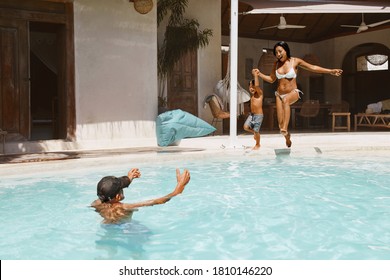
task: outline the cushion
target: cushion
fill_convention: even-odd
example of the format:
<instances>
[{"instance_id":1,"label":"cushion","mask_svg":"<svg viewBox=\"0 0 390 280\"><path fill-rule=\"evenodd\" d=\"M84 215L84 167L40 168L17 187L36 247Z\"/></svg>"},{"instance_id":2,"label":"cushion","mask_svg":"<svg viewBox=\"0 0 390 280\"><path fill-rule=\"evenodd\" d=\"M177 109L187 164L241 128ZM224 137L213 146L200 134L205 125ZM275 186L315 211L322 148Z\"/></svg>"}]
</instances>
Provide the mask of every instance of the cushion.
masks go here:
<instances>
[{"instance_id":1,"label":"cushion","mask_svg":"<svg viewBox=\"0 0 390 280\"><path fill-rule=\"evenodd\" d=\"M192 138L204 136L214 132L216 128L199 118L187 112L178 109L165 112L157 116L156 123L156 131L157 141L159 146L167 146L179 140L186 138Z\"/></svg>"}]
</instances>

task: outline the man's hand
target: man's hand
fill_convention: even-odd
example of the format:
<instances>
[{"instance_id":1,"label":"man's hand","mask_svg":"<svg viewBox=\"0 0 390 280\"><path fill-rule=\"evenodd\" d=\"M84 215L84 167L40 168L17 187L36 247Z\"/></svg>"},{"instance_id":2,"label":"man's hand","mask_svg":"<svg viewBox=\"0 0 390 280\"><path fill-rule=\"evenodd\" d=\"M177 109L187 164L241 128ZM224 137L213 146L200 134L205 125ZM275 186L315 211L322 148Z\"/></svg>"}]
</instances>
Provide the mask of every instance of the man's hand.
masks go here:
<instances>
[{"instance_id":1,"label":"man's hand","mask_svg":"<svg viewBox=\"0 0 390 280\"><path fill-rule=\"evenodd\" d=\"M186 169L184 170L182 174L180 174L180 170L178 169L176 169L177 185L172 195L175 196L182 193L185 187L188 183L190 180L190 172Z\"/></svg>"},{"instance_id":2,"label":"man's hand","mask_svg":"<svg viewBox=\"0 0 390 280\"><path fill-rule=\"evenodd\" d=\"M132 168L128 173L127 175L131 180L135 178L139 178L141 175L141 174L138 168Z\"/></svg>"},{"instance_id":3,"label":"man's hand","mask_svg":"<svg viewBox=\"0 0 390 280\"><path fill-rule=\"evenodd\" d=\"M174 191L169 194L162 197L145 201L129 204L125 203L121 205L126 209L132 209L147 206L151 206L159 204L163 204L170 200L173 197L177 195L182 193L185 187L188 183L190 180L190 175L189 171L185 169L182 174L180 174L180 170L176 169L177 184L175 189L174 190ZM131 169L133 170L129 171L129 177L131 175L130 174L134 174L139 177L140 175L139 170L137 169ZM134 173L131 172L133 171ZM138 177L133 177L136 178Z\"/></svg>"}]
</instances>

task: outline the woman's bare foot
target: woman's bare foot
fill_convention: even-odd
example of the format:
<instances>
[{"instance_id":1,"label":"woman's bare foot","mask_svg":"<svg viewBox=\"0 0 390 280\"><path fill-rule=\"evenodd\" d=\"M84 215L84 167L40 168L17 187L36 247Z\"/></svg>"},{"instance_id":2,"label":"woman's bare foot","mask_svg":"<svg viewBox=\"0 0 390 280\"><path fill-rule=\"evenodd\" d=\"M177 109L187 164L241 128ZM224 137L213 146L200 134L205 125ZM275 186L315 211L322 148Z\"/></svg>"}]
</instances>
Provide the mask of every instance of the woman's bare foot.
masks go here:
<instances>
[{"instance_id":1,"label":"woman's bare foot","mask_svg":"<svg viewBox=\"0 0 390 280\"><path fill-rule=\"evenodd\" d=\"M290 139L291 136L290 133L287 132L284 136L286 140L286 145L289 149L291 147L292 143Z\"/></svg>"},{"instance_id":2,"label":"woman's bare foot","mask_svg":"<svg viewBox=\"0 0 390 280\"><path fill-rule=\"evenodd\" d=\"M259 150L260 149L260 145L256 145L251 149L254 150Z\"/></svg>"}]
</instances>

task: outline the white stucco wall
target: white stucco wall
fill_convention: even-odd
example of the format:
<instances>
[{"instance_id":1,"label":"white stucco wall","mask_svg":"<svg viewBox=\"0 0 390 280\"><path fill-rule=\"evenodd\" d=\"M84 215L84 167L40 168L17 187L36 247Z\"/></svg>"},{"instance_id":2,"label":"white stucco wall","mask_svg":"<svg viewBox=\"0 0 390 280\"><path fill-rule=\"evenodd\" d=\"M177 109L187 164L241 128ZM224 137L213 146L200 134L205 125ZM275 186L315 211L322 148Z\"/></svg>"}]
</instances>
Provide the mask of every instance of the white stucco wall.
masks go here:
<instances>
[{"instance_id":1,"label":"white stucco wall","mask_svg":"<svg viewBox=\"0 0 390 280\"><path fill-rule=\"evenodd\" d=\"M350 50L355 47L367 43L380 43L390 48L390 29L383 29L383 30L368 32L364 32L357 34L327 40L311 45L311 49L320 57L324 67L341 68L345 57ZM326 87L325 92L327 100L331 102L338 102L341 100L342 88L341 79L340 79L327 75L325 77L325 85Z\"/></svg>"},{"instance_id":2,"label":"white stucco wall","mask_svg":"<svg viewBox=\"0 0 390 280\"><path fill-rule=\"evenodd\" d=\"M325 53L329 52L333 53L334 60L330 63L336 62L336 67L341 67L345 55L353 48L359 45L367 43L377 43L382 44L390 48L390 29L383 29L383 30L368 32L363 32L356 34L348 36L340 37L329 40L324 41L314 44L312 44L312 48L321 53Z\"/></svg>"},{"instance_id":3,"label":"white stucco wall","mask_svg":"<svg viewBox=\"0 0 390 280\"><path fill-rule=\"evenodd\" d=\"M157 45L156 2L151 12L147 14L141 14L135 11L133 4L126 0L74 0L74 7L76 98L76 136L78 142L89 141L96 141L127 140L131 142L132 140L149 138L155 140L155 119L157 115Z\"/></svg>"},{"instance_id":4,"label":"white stucco wall","mask_svg":"<svg viewBox=\"0 0 390 280\"><path fill-rule=\"evenodd\" d=\"M78 142L90 142L89 146L94 145L98 142L117 142L113 145L120 145L121 141L130 145L135 144L156 145L155 122L157 114L157 99L158 91L157 68L157 1L153 1L154 5L153 10L147 14L143 15L135 11L132 4L127 0L113 0L108 3L106 0L75 0L74 4L76 96L76 137ZM203 99L211 93L221 74L220 1L196 0L190 0L186 13L186 17L195 18L199 21L201 29L208 28L213 30L213 35L208 46L199 50L198 55L198 105L199 117L211 123L212 118L209 108L203 108ZM212 17L205 11L212 11Z\"/></svg>"},{"instance_id":5,"label":"white stucco wall","mask_svg":"<svg viewBox=\"0 0 390 280\"><path fill-rule=\"evenodd\" d=\"M210 39L209 45L204 48L199 49L198 54L198 117L210 123L211 123L212 119L211 111L208 107L204 108L203 103L205 97L213 93L213 90L215 86L220 79L221 75L221 0L216 0L212 1L206 0L190 0L186 15L190 18L196 18L198 21L202 30L206 28L212 29L213 35Z\"/></svg>"},{"instance_id":6,"label":"white stucco wall","mask_svg":"<svg viewBox=\"0 0 390 280\"><path fill-rule=\"evenodd\" d=\"M212 29L213 34L210 38L208 46L198 49L198 74L197 72L198 78L197 84L198 88L198 117L210 123L212 120L211 112L208 106L204 107L204 98L212 93L215 86L220 79L221 75L221 0L215 0L211 1L207 0L189 0L187 8L184 17L190 19L195 19L200 23L199 30ZM160 44L164 37L165 28L169 14L167 16L158 28L158 40Z\"/></svg>"}]
</instances>

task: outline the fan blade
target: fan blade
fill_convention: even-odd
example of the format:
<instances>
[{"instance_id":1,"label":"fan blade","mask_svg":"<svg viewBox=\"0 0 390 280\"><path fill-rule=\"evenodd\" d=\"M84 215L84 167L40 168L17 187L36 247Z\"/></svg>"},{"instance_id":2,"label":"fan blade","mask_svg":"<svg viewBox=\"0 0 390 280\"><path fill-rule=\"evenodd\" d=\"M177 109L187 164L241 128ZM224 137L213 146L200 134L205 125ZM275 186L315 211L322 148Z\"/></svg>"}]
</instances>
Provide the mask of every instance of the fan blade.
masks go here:
<instances>
[{"instance_id":1,"label":"fan blade","mask_svg":"<svg viewBox=\"0 0 390 280\"><path fill-rule=\"evenodd\" d=\"M349 25L341 25L341 27L349 27L354 28L358 28L361 26Z\"/></svg>"},{"instance_id":2,"label":"fan blade","mask_svg":"<svg viewBox=\"0 0 390 280\"><path fill-rule=\"evenodd\" d=\"M386 20L379 22L366 25L369 27L374 27L384 24L388 22L390 22L390 19Z\"/></svg>"},{"instance_id":3,"label":"fan blade","mask_svg":"<svg viewBox=\"0 0 390 280\"><path fill-rule=\"evenodd\" d=\"M288 24L283 27L285 28L304 28L307 26L297 25L290 25Z\"/></svg>"},{"instance_id":4,"label":"fan blade","mask_svg":"<svg viewBox=\"0 0 390 280\"><path fill-rule=\"evenodd\" d=\"M265 27L260 29L260 30L264 30L278 27L278 25L274 25L274 26Z\"/></svg>"},{"instance_id":5,"label":"fan blade","mask_svg":"<svg viewBox=\"0 0 390 280\"><path fill-rule=\"evenodd\" d=\"M368 26L364 23L362 23L359 27L356 33L360 33L360 32L368 30Z\"/></svg>"}]
</instances>

